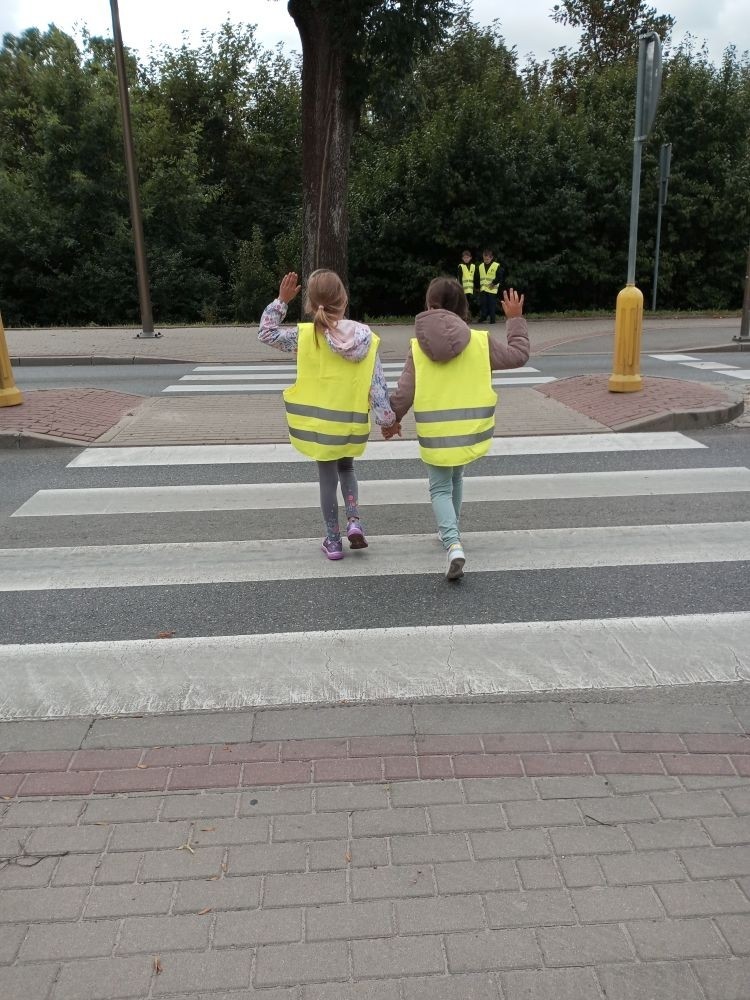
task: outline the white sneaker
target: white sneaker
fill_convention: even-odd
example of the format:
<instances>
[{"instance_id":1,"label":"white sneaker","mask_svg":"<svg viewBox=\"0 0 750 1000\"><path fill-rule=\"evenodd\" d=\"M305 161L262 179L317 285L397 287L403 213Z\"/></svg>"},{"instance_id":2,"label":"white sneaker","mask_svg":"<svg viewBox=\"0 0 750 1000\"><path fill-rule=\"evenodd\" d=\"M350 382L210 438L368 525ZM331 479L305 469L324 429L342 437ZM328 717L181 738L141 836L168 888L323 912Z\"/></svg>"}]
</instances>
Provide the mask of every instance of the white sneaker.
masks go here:
<instances>
[{"instance_id":1,"label":"white sneaker","mask_svg":"<svg viewBox=\"0 0 750 1000\"><path fill-rule=\"evenodd\" d=\"M465 553L460 543L453 543L448 551L448 563L445 576L449 580L455 580L463 576L465 561Z\"/></svg>"}]
</instances>

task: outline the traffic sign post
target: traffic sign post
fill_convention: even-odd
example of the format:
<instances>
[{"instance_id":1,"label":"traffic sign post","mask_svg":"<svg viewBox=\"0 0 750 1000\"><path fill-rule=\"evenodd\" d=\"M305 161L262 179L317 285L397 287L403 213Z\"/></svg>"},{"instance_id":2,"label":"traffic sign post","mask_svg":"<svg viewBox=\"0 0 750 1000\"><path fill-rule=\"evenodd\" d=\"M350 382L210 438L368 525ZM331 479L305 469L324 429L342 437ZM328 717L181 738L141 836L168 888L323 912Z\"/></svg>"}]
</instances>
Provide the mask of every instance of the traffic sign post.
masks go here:
<instances>
[{"instance_id":1,"label":"traffic sign post","mask_svg":"<svg viewBox=\"0 0 750 1000\"><path fill-rule=\"evenodd\" d=\"M662 144L660 155L660 174L655 251L654 274L652 296L652 311L656 311L660 249L662 210L667 201L667 193L671 164L671 144Z\"/></svg>"},{"instance_id":2,"label":"traffic sign post","mask_svg":"<svg viewBox=\"0 0 750 1000\"><path fill-rule=\"evenodd\" d=\"M615 322L615 344L612 373L608 385L612 392L630 392L642 390L643 385L640 370L640 350L643 314L643 294L635 285L635 274L642 152L643 146L653 124L661 91L662 71L661 41L655 31L640 36L636 100L629 244L628 254L627 285L618 295Z\"/></svg>"}]
</instances>

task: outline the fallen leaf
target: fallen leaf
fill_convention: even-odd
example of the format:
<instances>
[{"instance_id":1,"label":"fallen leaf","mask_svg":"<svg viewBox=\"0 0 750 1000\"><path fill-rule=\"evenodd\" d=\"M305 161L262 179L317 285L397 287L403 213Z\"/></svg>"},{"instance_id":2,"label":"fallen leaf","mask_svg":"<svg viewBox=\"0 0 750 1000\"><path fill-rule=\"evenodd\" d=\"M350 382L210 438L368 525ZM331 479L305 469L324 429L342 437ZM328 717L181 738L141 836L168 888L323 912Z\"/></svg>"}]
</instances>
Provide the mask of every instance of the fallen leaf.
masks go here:
<instances>
[{"instance_id":1,"label":"fallen leaf","mask_svg":"<svg viewBox=\"0 0 750 1000\"><path fill-rule=\"evenodd\" d=\"M138 769L147 769L148 765L141 763L140 763L136 765L137 770Z\"/></svg>"},{"instance_id":2,"label":"fallen leaf","mask_svg":"<svg viewBox=\"0 0 750 1000\"><path fill-rule=\"evenodd\" d=\"M221 866L221 871L225 873L227 872L228 867L227 863L222 863Z\"/></svg>"},{"instance_id":3,"label":"fallen leaf","mask_svg":"<svg viewBox=\"0 0 750 1000\"><path fill-rule=\"evenodd\" d=\"M156 638L163 639L172 638L176 635L176 631L164 631L157 633Z\"/></svg>"},{"instance_id":4,"label":"fallen leaf","mask_svg":"<svg viewBox=\"0 0 750 1000\"><path fill-rule=\"evenodd\" d=\"M349 851L347 851L344 857L347 863L351 863L352 859L352 853Z\"/></svg>"},{"instance_id":5,"label":"fallen leaf","mask_svg":"<svg viewBox=\"0 0 750 1000\"><path fill-rule=\"evenodd\" d=\"M210 827L206 828L200 828L202 833L203 832L213 832L217 829L214 827Z\"/></svg>"},{"instance_id":6,"label":"fallen leaf","mask_svg":"<svg viewBox=\"0 0 750 1000\"><path fill-rule=\"evenodd\" d=\"M218 880L220 877L220 875L216 874L218 875L210 876L207 880L211 881Z\"/></svg>"},{"instance_id":7,"label":"fallen leaf","mask_svg":"<svg viewBox=\"0 0 750 1000\"><path fill-rule=\"evenodd\" d=\"M179 851L185 850L189 851L191 854L195 854L194 850L189 843L184 843L175 849Z\"/></svg>"},{"instance_id":8,"label":"fallen leaf","mask_svg":"<svg viewBox=\"0 0 750 1000\"><path fill-rule=\"evenodd\" d=\"M160 960L160 956L156 956L153 960L153 966L154 972L158 975L163 971L163 967Z\"/></svg>"},{"instance_id":9,"label":"fallen leaf","mask_svg":"<svg viewBox=\"0 0 750 1000\"><path fill-rule=\"evenodd\" d=\"M92 825L106 826L110 825L108 821L97 821Z\"/></svg>"},{"instance_id":10,"label":"fallen leaf","mask_svg":"<svg viewBox=\"0 0 750 1000\"><path fill-rule=\"evenodd\" d=\"M199 911L197 915L204 915L209 913L213 911L211 907L206 907Z\"/></svg>"}]
</instances>

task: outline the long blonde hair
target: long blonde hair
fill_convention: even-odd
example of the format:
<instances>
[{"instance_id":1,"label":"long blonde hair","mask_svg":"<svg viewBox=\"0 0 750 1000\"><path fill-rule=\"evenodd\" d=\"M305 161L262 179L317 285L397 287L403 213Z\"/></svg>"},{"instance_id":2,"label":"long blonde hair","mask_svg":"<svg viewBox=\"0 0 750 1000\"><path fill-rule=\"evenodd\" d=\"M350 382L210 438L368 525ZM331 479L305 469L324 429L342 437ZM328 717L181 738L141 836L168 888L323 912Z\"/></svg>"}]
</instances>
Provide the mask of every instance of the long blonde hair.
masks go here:
<instances>
[{"instance_id":1,"label":"long blonde hair","mask_svg":"<svg viewBox=\"0 0 750 1000\"><path fill-rule=\"evenodd\" d=\"M315 342L318 347L318 334L325 335L326 330L333 330L344 315L348 302L348 296L344 285L340 278L334 271L327 269L318 269L311 273L307 281L304 305L305 313L312 315L315 331Z\"/></svg>"}]
</instances>

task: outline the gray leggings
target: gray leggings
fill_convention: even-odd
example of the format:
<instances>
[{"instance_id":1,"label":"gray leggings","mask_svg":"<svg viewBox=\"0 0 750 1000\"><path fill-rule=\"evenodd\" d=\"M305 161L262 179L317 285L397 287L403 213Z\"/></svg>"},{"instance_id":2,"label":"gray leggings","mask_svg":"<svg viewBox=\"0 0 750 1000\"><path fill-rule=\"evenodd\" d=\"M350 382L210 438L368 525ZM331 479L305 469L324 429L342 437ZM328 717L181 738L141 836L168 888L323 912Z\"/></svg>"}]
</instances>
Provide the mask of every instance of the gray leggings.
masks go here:
<instances>
[{"instance_id":1,"label":"gray leggings","mask_svg":"<svg viewBox=\"0 0 750 1000\"><path fill-rule=\"evenodd\" d=\"M337 490L340 482L347 518L359 518L358 503L358 485L353 464L353 458L348 457L333 461L317 461L320 489L320 502L325 525L327 538L338 542L341 537L338 519L338 505Z\"/></svg>"}]
</instances>

